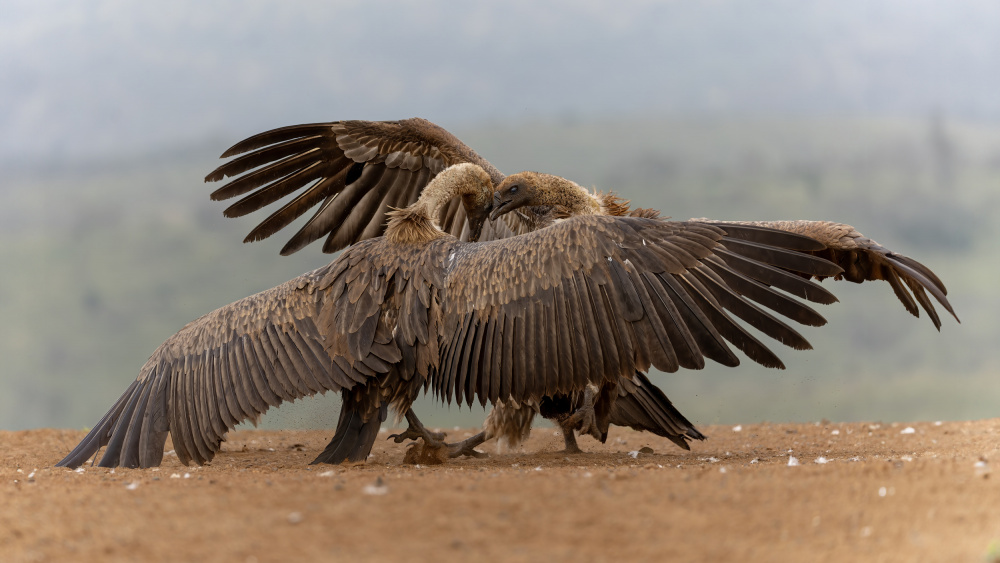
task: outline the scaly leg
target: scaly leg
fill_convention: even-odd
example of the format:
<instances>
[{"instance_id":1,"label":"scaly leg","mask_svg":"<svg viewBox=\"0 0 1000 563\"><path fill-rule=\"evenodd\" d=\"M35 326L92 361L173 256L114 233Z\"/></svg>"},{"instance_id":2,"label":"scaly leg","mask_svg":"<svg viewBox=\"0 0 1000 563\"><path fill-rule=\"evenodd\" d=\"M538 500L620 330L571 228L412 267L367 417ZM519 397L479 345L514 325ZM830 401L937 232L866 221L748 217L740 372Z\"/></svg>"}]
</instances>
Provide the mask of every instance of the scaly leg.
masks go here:
<instances>
[{"instance_id":1,"label":"scaly leg","mask_svg":"<svg viewBox=\"0 0 1000 563\"><path fill-rule=\"evenodd\" d=\"M580 407L561 423L561 426L578 429L581 434L589 434L599 441L602 435L597 423L597 417L594 406L597 391L592 385L588 385L584 392L583 405Z\"/></svg>"},{"instance_id":2,"label":"scaly leg","mask_svg":"<svg viewBox=\"0 0 1000 563\"><path fill-rule=\"evenodd\" d=\"M585 453L578 447L573 424L566 424L565 421L559 421L565 445L564 453L571 454Z\"/></svg>"},{"instance_id":3,"label":"scaly leg","mask_svg":"<svg viewBox=\"0 0 1000 563\"><path fill-rule=\"evenodd\" d=\"M440 432L431 432L421 423L411 408L405 412L405 417L410 426L403 433L390 435L388 439L393 439L395 443L401 443L408 439L411 440L423 439L427 444L436 448L445 447L444 439L447 434Z\"/></svg>"},{"instance_id":4,"label":"scaly leg","mask_svg":"<svg viewBox=\"0 0 1000 563\"><path fill-rule=\"evenodd\" d=\"M477 434L460 442L451 444L447 444L449 457L452 458L463 456L477 457L488 457L488 454L475 450L475 448L487 440L485 431Z\"/></svg>"},{"instance_id":5,"label":"scaly leg","mask_svg":"<svg viewBox=\"0 0 1000 563\"><path fill-rule=\"evenodd\" d=\"M463 456L478 457L486 457L485 453L473 449L486 440L485 433L480 433L461 442L450 444L443 442L447 434L440 432L430 432L417 417L411 408L405 413L405 417L409 424L407 430L400 434L395 434L388 436L398 444L408 439L412 440L423 439L429 448L440 449L446 449L450 458Z\"/></svg>"}]
</instances>

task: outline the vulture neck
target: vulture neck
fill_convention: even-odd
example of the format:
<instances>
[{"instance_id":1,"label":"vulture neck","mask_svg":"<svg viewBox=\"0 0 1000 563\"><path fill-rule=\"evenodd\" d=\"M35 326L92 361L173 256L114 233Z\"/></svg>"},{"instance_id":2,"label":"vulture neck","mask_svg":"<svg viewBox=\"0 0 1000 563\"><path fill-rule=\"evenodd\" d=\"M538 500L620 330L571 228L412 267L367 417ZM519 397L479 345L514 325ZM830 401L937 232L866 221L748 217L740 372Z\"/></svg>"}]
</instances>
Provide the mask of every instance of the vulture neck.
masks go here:
<instances>
[{"instance_id":1,"label":"vulture neck","mask_svg":"<svg viewBox=\"0 0 1000 563\"><path fill-rule=\"evenodd\" d=\"M603 193L597 192L592 193L574 182L557 176L549 176L533 204L549 206L555 210L557 218L565 218L583 215L595 215L626 216L630 214L629 201L621 198L612 192Z\"/></svg>"},{"instance_id":2,"label":"vulture neck","mask_svg":"<svg viewBox=\"0 0 1000 563\"><path fill-rule=\"evenodd\" d=\"M413 244L426 243L449 235L442 231L437 221L443 207L456 197L462 198L469 216L469 201L478 201L489 202L492 197L492 184L488 175L480 167L470 164L460 164L448 168L437 175L422 191L418 200L406 208L394 210L388 213L389 219L384 236L391 242L398 244ZM464 196L475 196L470 199Z\"/></svg>"},{"instance_id":3,"label":"vulture neck","mask_svg":"<svg viewBox=\"0 0 1000 563\"><path fill-rule=\"evenodd\" d=\"M600 200L581 186L569 180L556 176L545 175L541 188L535 197L534 205L551 206L567 216L590 215L602 214Z\"/></svg>"}]
</instances>

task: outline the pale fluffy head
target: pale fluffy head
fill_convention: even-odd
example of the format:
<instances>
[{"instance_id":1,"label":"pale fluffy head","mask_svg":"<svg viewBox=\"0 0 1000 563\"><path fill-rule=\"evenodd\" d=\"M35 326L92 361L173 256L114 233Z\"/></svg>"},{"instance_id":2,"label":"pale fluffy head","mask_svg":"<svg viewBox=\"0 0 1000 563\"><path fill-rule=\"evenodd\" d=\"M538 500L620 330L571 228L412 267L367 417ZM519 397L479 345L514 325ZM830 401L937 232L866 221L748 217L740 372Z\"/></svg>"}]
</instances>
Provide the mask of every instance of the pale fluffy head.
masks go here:
<instances>
[{"instance_id":1,"label":"pale fluffy head","mask_svg":"<svg viewBox=\"0 0 1000 563\"><path fill-rule=\"evenodd\" d=\"M477 240L487 216L492 209L493 193L492 181L488 173L479 166L469 163L461 163L447 168L438 174L423 190L418 200L405 209L393 211L387 214L390 218L385 236L396 242L419 242L445 236L437 222L442 208L455 197L461 197L470 227L470 240Z\"/></svg>"}]
</instances>

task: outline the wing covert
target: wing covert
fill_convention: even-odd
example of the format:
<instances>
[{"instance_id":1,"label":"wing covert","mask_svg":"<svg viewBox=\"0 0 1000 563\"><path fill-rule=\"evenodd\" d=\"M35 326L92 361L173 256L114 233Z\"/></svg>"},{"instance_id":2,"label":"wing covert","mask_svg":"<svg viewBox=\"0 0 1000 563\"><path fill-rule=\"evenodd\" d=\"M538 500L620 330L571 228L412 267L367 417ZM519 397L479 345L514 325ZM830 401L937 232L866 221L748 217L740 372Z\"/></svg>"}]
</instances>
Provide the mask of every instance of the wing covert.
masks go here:
<instances>
[{"instance_id":1,"label":"wing covert","mask_svg":"<svg viewBox=\"0 0 1000 563\"><path fill-rule=\"evenodd\" d=\"M792 328L766 310L817 325L826 321L790 295L770 289L776 280L793 279L807 288L801 298L830 303L833 296L814 283L787 272L793 271L808 275L837 275L842 270L830 261L802 253L801 247L817 249L823 245L804 237L763 228L749 234L732 226L750 239L730 237L725 228L694 222L681 223L634 217L589 216L572 218L524 236L472 245L457 244L447 272L442 354L445 359L429 383L442 398L470 401L539 400L542 396L575 391L588 383L600 385L654 367L670 373L682 367L703 368L705 357L730 366L740 363L729 343L765 367L784 367L776 355L732 318L741 318L764 333L794 348L809 348L808 342Z\"/></svg>"}]
</instances>

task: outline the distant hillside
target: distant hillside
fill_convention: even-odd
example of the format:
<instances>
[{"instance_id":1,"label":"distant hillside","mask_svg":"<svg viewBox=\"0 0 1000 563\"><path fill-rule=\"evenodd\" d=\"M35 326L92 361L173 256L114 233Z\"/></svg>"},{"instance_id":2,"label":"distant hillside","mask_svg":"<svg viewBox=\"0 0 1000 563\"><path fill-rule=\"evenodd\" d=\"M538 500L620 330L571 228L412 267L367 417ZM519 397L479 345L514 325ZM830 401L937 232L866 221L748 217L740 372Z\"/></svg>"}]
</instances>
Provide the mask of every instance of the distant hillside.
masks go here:
<instances>
[{"instance_id":1,"label":"distant hillside","mask_svg":"<svg viewBox=\"0 0 1000 563\"><path fill-rule=\"evenodd\" d=\"M682 411L700 423L770 420L975 418L993 416L1000 387L994 372L1000 362L997 281L1000 213L1000 129L945 122L906 120L656 120L623 122L546 122L518 127L494 125L457 131L458 135L507 173L527 168L562 174L589 186L615 190L638 205L657 208L674 217L834 219L850 223L887 246L925 262L943 277L963 324L946 319L939 335L926 318L911 319L884 283L864 285L826 282L843 303L821 309L830 326L803 331L817 349L810 352L779 351L789 368L782 372L746 366L655 376ZM236 138L154 156L43 170L23 169L0 189L0 348L0 429L90 425L114 401L158 344L189 321L220 306L332 260L314 245L291 257L278 256L284 237L247 246L239 242L261 216L230 221L222 217L223 204L211 202L201 178L219 162L214 157ZM434 425L476 424L482 411L437 410L426 400L419 411ZM335 414L294 414L291 425L333 425ZM339 401L333 398L317 406L329 409Z\"/></svg>"}]
</instances>

